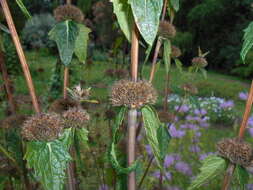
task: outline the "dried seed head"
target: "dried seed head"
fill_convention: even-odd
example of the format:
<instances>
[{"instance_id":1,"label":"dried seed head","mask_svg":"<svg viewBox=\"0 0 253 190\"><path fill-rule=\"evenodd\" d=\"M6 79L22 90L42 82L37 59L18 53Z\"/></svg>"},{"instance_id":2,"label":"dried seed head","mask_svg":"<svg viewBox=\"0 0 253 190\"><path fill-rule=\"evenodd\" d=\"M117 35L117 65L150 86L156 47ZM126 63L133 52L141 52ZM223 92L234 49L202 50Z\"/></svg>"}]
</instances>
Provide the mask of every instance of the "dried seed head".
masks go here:
<instances>
[{"instance_id":1,"label":"dried seed head","mask_svg":"<svg viewBox=\"0 0 253 190\"><path fill-rule=\"evenodd\" d=\"M82 101L88 100L88 99L90 95L90 88L84 89L81 87L81 84L77 85L73 88L73 90L68 89L70 90L68 90L70 93L73 99L79 102L84 102Z\"/></svg>"},{"instance_id":2,"label":"dried seed head","mask_svg":"<svg viewBox=\"0 0 253 190\"><path fill-rule=\"evenodd\" d=\"M153 88L151 83L145 81L141 81L135 82L128 80L120 80L113 85L111 91L111 97L112 105L115 106L123 106L121 105L127 106L134 109L139 108L145 105L146 104L154 104L156 101L157 97L157 93L155 89Z\"/></svg>"},{"instance_id":3,"label":"dried seed head","mask_svg":"<svg viewBox=\"0 0 253 190\"><path fill-rule=\"evenodd\" d=\"M105 118L111 120L115 118L116 114L112 109L109 109L105 111Z\"/></svg>"},{"instance_id":4,"label":"dried seed head","mask_svg":"<svg viewBox=\"0 0 253 190\"><path fill-rule=\"evenodd\" d=\"M52 141L58 138L62 131L64 126L64 123L62 119L58 114L53 113L47 114L49 113L40 113L28 118L29 119L24 122L21 133L24 138L30 141Z\"/></svg>"},{"instance_id":5,"label":"dried seed head","mask_svg":"<svg viewBox=\"0 0 253 190\"><path fill-rule=\"evenodd\" d=\"M82 12L78 7L71 5L59 5L54 11L54 15L55 19L59 22L67 20L72 20L79 23L82 23L84 19L84 16Z\"/></svg>"},{"instance_id":6,"label":"dried seed head","mask_svg":"<svg viewBox=\"0 0 253 190\"><path fill-rule=\"evenodd\" d=\"M180 49L177 47L172 45L171 50L171 56L172 58L176 58L180 57L182 53Z\"/></svg>"},{"instance_id":7,"label":"dried seed head","mask_svg":"<svg viewBox=\"0 0 253 190\"><path fill-rule=\"evenodd\" d=\"M66 111L70 108L72 108L78 106L78 103L77 102L72 100L68 98L67 99L62 98L55 100L50 106L49 111L52 112L58 113L60 114L65 111Z\"/></svg>"},{"instance_id":8,"label":"dried seed head","mask_svg":"<svg viewBox=\"0 0 253 190\"><path fill-rule=\"evenodd\" d=\"M195 66L202 68L206 67L208 64L207 60L203 57L196 57L192 59L192 64Z\"/></svg>"},{"instance_id":9,"label":"dried seed head","mask_svg":"<svg viewBox=\"0 0 253 190\"><path fill-rule=\"evenodd\" d=\"M66 128L72 127L79 128L85 127L85 126L88 122L90 120L90 116L89 115L84 109L78 108L72 108L62 114L65 121L65 124Z\"/></svg>"},{"instance_id":10,"label":"dried seed head","mask_svg":"<svg viewBox=\"0 0 253 190\"><path fill-rule=\"evenodd\" d=\"M21 127L24 122L25 121L27 117L24 115L10 115L10 116L1 121L1 125L0 126L5 129L8 129L17 128Z\"/></svg>"},{"instance_id":11,"label":"dried seed head","mask_svg":"<svg viewBox=\"0 0 253 190\"><path fill-rule=\"evenodd\" d=\"M176 29L175 29L174 25L167 21L164 21L160 22L158 33L161 37L170 39L171 38L175 37L176 33Z\"/></svg>"},{"instance_id":12,"label":"dried seed head","mask_svg":"<svg viewBox=\"0 0 253 190\"><path fill-rule=\"evenodd\" d=\"M236 164L243 166L249 166L251 163L253 156L253 154L251 146L249 144L238 138L233 138L235 139L225 139L219 142L218 142L217 146L218 154L223 157L228 159L229 160L233 163Z\"/></svg>"},{"instance_id":13,"label":"dried seed head","mask_svg":"<svg viewBox=\"0 0 253 190\"><path fill-rule=\"evenodd\" d=\"M170 113L166 111L160 111L162 112L158 112L158 116L161 122L165 123L169 123L173 121L175 116L175 115Z\"/></svg>"},{"instance_id":14,"label":"dried seed head","mask_svg":"<svg viewBox=\"0 0 253 190\"><path fill-rule=\"evenodd\" d=\"M192 94L197 94L198 92L198 91L197 87L191 84L187 83L183 85L181 86L183 87L181 87L184 91L189 93Z\"/></svg>"}]
</instances>

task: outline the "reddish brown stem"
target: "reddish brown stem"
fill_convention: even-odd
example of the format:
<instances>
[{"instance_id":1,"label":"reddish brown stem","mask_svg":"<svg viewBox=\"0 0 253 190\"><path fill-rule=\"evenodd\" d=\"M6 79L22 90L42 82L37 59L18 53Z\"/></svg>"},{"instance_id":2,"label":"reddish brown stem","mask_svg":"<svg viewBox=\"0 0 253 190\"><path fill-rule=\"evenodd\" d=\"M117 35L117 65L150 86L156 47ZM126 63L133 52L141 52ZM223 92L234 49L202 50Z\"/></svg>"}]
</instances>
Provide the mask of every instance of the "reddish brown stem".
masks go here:
<instances>
[{"instance_id":1,"label":"reddish brown stem","mask_svg":"<svg viewBox=\"0 0 253 190\"><path fill-rule=\"evenodd\" d=\"M0 69L2 72L2 76L4 83L4 85L5 87L8 100L8 101L11 111L12 114L15 114L17 110L17 106L14 100L11 88L10 80L8 74L6 66L4 60L4 55L2 51L0 49Z\"/></svg>"},{"instance_id":2,"label":"reddish brown stem","mask_svg":"<svg viewBox=\"0 0 253 190\"><path fill-rule=\"evenodd\" d=\"M68 91L67 91L69 84L69 68L65 66L64 71L64 82L63 93L64 99L68 99L67 98Z\"/></svg>"},{"instance_id":3,"label":"reddish brown stem","mask_svg":"<svg viewBox=\"0 0 253 190\"><path fill-rule=\"evenodd\" d=\"M153 81L156 67L156 64L158 56L162 43L162 39L158 38L156 45L154 54L152 62L151 70L149 80L149 82L152 82ZM163 8L162 13L161 21L164 21L166 14L167 7L168 3L168 0L164 0Z\"/></svg>"},{"instance_id":4,"label":"reddish brown stem","mask_svg":"<svg viewBox=\"0 0 253 190\"><path fill-rule=\"evenodd\" d=\"M138 72L138 60L139 56L138 55L139 51L139 47L138 30L136 25L135 25L132 32L132 39L131 56L131 74L132 80L136 82L138 77L137 78Z\"/></svg>"},{"instance_id":5,"label":"reddish brown stem","mask_svg":"<svg viewBox=\"0 0 253 190\"><path fill-rule=\"evenodd\" d=\"M20 41L14 24L9 8L6 0L2 0L0 1L2 8L3 12L5 16L9 29L14 43L16 48L17 53L19 57L22 68L24 73L29 90L33 105L36 112L39 113L40 111L40 109L36 95L32 79L29 69Z\"/></svg>"},{"instance_id":6,"label":"reddish brown stem","mask_svg":"<svg viewBox=\"0 0 253 190\"><path fill-rule=\"evenodd\" d=\"M75 162L73 161L72 160L69 164L68 169L67 167L68 179L68 190L76 190L76 177L75 179L76 175L75 177L76 169ZM70 149L70 153L72 158L73 158L74 161L75 159L74 160L75 156L75 151L73 145Z\"/></svg>"}]
</instances>

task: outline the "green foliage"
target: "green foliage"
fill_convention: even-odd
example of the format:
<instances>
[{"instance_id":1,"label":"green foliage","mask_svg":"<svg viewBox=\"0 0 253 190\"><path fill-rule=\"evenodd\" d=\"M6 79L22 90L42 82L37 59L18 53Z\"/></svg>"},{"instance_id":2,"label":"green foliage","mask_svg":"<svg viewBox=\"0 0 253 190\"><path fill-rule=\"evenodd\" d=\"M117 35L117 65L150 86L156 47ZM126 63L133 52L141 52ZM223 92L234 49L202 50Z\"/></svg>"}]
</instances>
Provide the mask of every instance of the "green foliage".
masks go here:
<instances>
[{"instance_id":1,"label":"green foliage","mask_svg":"<svg viewBox=\"0 0 253 190\"><path fill-rule=\"evenodd\" d=\"M27 18L32 18L31 14L29 12L24 4L22 0L16 0L16 2L23 13Z\"/></svg>"},{"instance_id":2,"label":"green foliage","mask_svg":"<svg viewBox=\"0 0 253 190\"><path fill-rule=\"evenodd\" d=\"M253 23L252 21L244 31L244 40L242 49L240 54L243 61L245 61L245 58L249 50L252 48L253 44Z\"/></svg>"},{"instance_id":3,"label":"green foliage","mask_svg":"<svg viewBox=\"0 0 253 190\"><path fill-rule=\"evenodd\" d=\"M62 63L66 66L68 66L70 63L72 59L73 53L74 53L76 40L79 32L77 24L72 21L68 20L65 21L57 24L56 24L54 28L49 32L49 36L51 40L54 40L57 44L57 45Z\"/></svg>"},{"instance_id":4,"label":"green foliage","mask_svg":"<svg viewBox=\"0 0 253 190\"><path fill-rule=\"evenodd\" d=\"M196 189L205 184L209 181L213 179L217 176L223 173L227 167L226 159L225 161L223 158L214 155L210 155L212 156L208 156L205 160L203 160L202 166L200 169L200 174L194 179L192 183L189 187L188 190Z\"/></svg>"},{"instance_id":5,"label":"green foliage","mask_svg":"<svg viewBox=\"0 0 253 190\"><path fill-rule=\"evenodd\" d=\"M59 140L57 140L50 142L27 142L27 151L24 158L27 160L27 164L29 168L33 168L36 176L46 190L61 190L63 189L66 177L66 173L65 171L67 167L67 163L71 160L71 158L68 152L68 148Z\"/></svg>"},{"instance_id":6,"label":"green foliage","mask_svg":"<svg viewBox=\"0 0 253 190\"><path fill-rule=\"evenodd\" d=\"M164 161L165 157L168 153L169 142L170 142L171 137L165 124L164 124L160 125L160 126L157 131L157 137L159 144L160 154L162 159L162 163Z\"/></svg>"},{"instance_id":7,"label":"green foliage","mask_svg":"<svg viewBox=\"0 0 253 190\"><path fill-rule=\"evenodd\" d=\"M162 10L163 4L163 0L144 0L146 1L140 0L129 0L128 2L130 3L136 24L142 36L149 45L152 45L156 37L160 20L160 15Z\"/></svg>"},{"instance_id":8,"label":"green foliage","mask_svg":"<svg viewBox=\"0 0 253 190\"><path fill-rule=\"evenodd\" d=\"M132 29L134 22L134 21L131 8L127 1L128 0L112 0L114 12L116 14L118 22L122 30L129 42L131 42L131 35Z\"/></svg>"},{"instance_id":9,"label":"green foliage","mask_svg":"<svg viewBox=\"0 0 253 190\"><path fill-rule=\"evenodd\" d=\"M91 30L82 24L77 24L79 31L78 35L76 39L75 48L74 50L75 54L78 58L80 62L85 63L87 55L87 46L88 44L89 34L91 31Z\"/></svg>"},{"instance_id":10,"label":"green foliage","mask_svg":"<svg viewBox=\"0 0 253 190\"><path fill-rule=\"evenodd\" d=\"M53 75L52 73L50 80L49 96L53 99L55 99L59 97L62 91L61 73L61 69L62 65L61 66L60 60L57 60L55 64L55 66L52 70Z\"/></svg>"},{"instance_id":11,"label":"green foliage","mask_svg":"<svg viewBox=\"0 0 253 190\"><path fill-rule=\"evenodd\" d=\"M234 174L235 175L238 182L240 186L240 189L244 190L246 185L248 182L249 178L249 174L246 170L246 169L238 165L237 164Z\"/></svg>"},{"instance_id":12,"label":"green foliage","mask_svg":"<svg viewBox=\"0 0 253 190\"><path fill-rule=\"evenodd\" d=\"M54 42L51 40L49 40L48 33L54 26L56 22L53 16L49 14L37 14L39 15L35 15L30 19L26 22L25 26L22 31L22 39L24 44L28 49L39 48L54 48L55 46Z\"/></svg>"},{"instance_id":13,"label":"green foliage","mask_svg":"<svg viewBox=\"0 0 253 190\"><path fill-rule=\"evenodd\" d=\"M179 3L179 0L171 0L171 5L176 12L179 10L179 5L180 7Z\"/></svg>"},{"instance_id":14,"label":"green foliage","mask_svg":"<svg viewBox=\"0 0 253 190\"><path fill-rule=\"evenodd\" d=\"M168 74L170 70L171 64L171 45L170 40L167 40L167 38L164 42L164 56L163 60L164 58L165 70L167 74Z\"/></svg>"}]
</instances>

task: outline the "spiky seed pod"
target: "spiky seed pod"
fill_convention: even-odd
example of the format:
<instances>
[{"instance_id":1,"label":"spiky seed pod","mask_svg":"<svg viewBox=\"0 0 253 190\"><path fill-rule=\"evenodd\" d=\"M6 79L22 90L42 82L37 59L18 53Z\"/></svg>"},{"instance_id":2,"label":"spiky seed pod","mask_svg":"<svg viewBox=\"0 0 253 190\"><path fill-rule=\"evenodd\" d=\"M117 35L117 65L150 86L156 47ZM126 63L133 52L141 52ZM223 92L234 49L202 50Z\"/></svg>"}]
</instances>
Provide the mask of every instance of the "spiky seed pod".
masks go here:
<instances>
[{"instance_id":1,"label":"spiky seed pod","mask_svg":"<svg viewBox=\"0 0 253 190\"><path fill-rule=\"evenodd\" d=\"M217 143L217 146L218 154L223 157L226 158L232 162L232 163L240 165L246 167L250 165L253 157L253 151L250 145L242 140L238 138L230 138L222 140L221 141Z\"/></svg>"},{"instance_id":2,"label":"spiky seed pod","mask_svg":"<svg viewBox=\"0 0 253 190\"><path fill-rule=\"evenodd\" d=\"M166 111L160 111L162 112L158 112L158 116L161 122L165 123L169 123L172 122L175 116L175 115L170 113Z\"/></svg>"},{"instance_id":3,"label":"spiky seed pod","mask_svg":"<svg viewBox=\"0 0 253 190\"><path fill-rule=\"evenodd\" d=\"M196 57L192 59L192 64L195 66L203 68L207 66L208 64L207 60L203 57Z\"/></svg>"},{"instance_id":4,"label":"spiky seed pod","mask_svg":"<svg viewBox=\"0 0 253 190\"><path fill-rule=\"evenodd\" d=\"M84 109L78 108L72 108L62 114L65 121L65 127L67 128L71 127L80 128L85 127L85 126L88 122L90 120L90 116L89 115Z\"/></svg>"},{"instance_id":5,"label":"spiky seed pod","mask_svg":"<svg viewBox=\"0 0 253 190\"><path fill-rule=\"evenodd\" d=\"M171 47L171 56L172 58L176 58L180 57L182 53L180 49L177 47L173 45Z\"/></svg>"},{"instance_id":6,"label":"spiky seed pod","mask_svg":"<svg viewBox=\"0 0 253 190\"><path fill-rule=\"evenodd\" d=\"M68 98L67 99L61 98L60 98L56 100L50 105L49 112L54 112L60 114L64 112L65 111L66 111L71 108L79 106L77 105L79 104L75 101Z\"/></svg>"},{"instance_id":7,"label":"spiky seed pod","mask_svg":"<svg viewBox=\"0 0 253 190\"><path fill-rule=\"evenodd\" d=\"M146 81L141 81L135 82L128 80L124 80L124 79L115 83L112 87L110 97L111 97L112 105L115 106L121 106L123 105L131 108L136 109L140 108L146 104L154 104L156 101L157 97L157 93L155 89L153 88L152 84Z\"/></svg>"},{"instance_id":8,"label":"spiky seed pod","mask_svg":"<svg viewBox=\"0 0 253 190\"><path fill-rule=\"evenodd\" d=\"M197 87L191 84L187 83L183 85L181 86L183 87L181 87L184 91L189 93L192 94L197 94L198 92L198 91Z\"/></svg>"},{"instance_id":9,"label":"spiky seed pod","mask_svg":"<svg viewBox=\"0 0 253 190\"><path fill-rule=\"evenodd\" d=\"M10 116L1 121L0 126L5 129L9 129L18 128L20 127L21 129L22 124L23 124L27 117L24 115L10 115Z\"/></svg>"},{"instance_id":10,"label":"spiky seed pod","mask_svg":"<svg viewBox=\"0 0 253 190\"><path fill-rule=\"evenodd\" d=\"M79 23L82 23L84 19L84 16L82 12L78 7L71 5L59 5L54 11L54 16L57 21L60 22L67 20L72 20Z\"/></svg>"},{"instance_id":11,"label":"spiky seed pod","mask_svg":"<svg viewBox=\"0 0 253 190\"><path fill-rule=\"evenodd\" d=\"M164 38L170 39L174 37L175 37L176 33L176 29L174 25L167 21L163 21L161 22L160 23L158 32L159 36L160 36Z\"/></svg>"},{"instance_id":12,"label":"spiky seed pod","mask_svg":"<svg viewBox=\"0 0 253 190\"><path fill-rule=\"evenodd\" d=\"M111 120L115 118L116 114L112 109L109 109L105 111L105 118L109 120Z\"/></svg>"},{"instance_id":13,"label":"spiky seed pod","mask_svg":"<svg viewBox=\"0 0 253 190\"><path fill-rule=\"evenodd\" d=\"M29 119L24 122L21 133L23 137L27 140L32 141L52 141L58 138L58 136L62 133L64 125L64 123L62 119L58 114L52 113L40 113L28 118Z\"/></svg>"}]
</instances>

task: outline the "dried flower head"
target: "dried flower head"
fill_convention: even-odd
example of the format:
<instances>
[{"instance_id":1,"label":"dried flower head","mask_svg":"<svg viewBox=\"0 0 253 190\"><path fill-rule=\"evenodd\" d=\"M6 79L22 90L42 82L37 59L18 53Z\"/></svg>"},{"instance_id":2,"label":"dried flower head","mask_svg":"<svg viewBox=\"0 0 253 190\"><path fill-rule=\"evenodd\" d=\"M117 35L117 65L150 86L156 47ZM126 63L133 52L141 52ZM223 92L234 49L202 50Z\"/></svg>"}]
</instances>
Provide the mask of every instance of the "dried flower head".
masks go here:
<instances>
[{"instance_id":1,"label":"dried flower head","mask_svg":"<svg viewBox=\"0 0 253 190\"><path fill-rule=\"evenodd\" d=\"M24 115L10 115L10 116L1 121L1 127L5 129L8 129L17 128L21 127L24 122L25 121L27 117Z\"/></svg>"},{"instance_id":2,"label":"dried flower head","mask_svg":"<svg viewBox=\"0 0 253 190\"><path fill-rule=\"evenodd\" d=\"M139 108L145 105L146 104L154 104L156 101L157 97L157 93L155 89L153 88L151 83L144 81L133 82L133 81L123 79L117 82L112 86L111 93L111 97L112 105L115 106L123 106L121 105L127 106L134 109Z\"/></svg>"},{"instance_id":3,"label":"dried flower head","mask_svg":"<svg viewBox=\"0 0 253 190\"><path fill-rule=\"evenodd\" d=\"M49 111L52 112L58 113L60 114L65 111L66 111L70 108L72 108L78 106L78 103L75 101L68 98L67 99L61 98L60 98L56 100L50 105Z\"/></svg>"},{"instance_id":4,"label":"dried flower head","mask_svg":"<svg viewBox=\"0 0 253 190\"><path fill-rule=\"evenodd\" d=\"M196 57L192 59L192 64L197 67L203 68L207 66L208 64L207 60L203 57Z\"/></svg>"},{"instance_id":5,"label":"dried flower head","mask_svg":"<svg viewBox=\"0 0 253 190\"><path fill-rule=\"evenodd\" d=\"M40 113L28 118L29 119L24 122L21 133L24 138L30 141L52 141L58 138L58 137L62 132L64 125L64 123L62 119L58 114L53 113L47 114L49 113Z\"/></svg>"},{"instance_id":6,"label":"dried flower head","mask_svg":"<svg viewBox=\"0 0 253 190\"><path fill-rule=\"evenodd\" d=\"M176 58L180 57L182 53L180 49L177 47L173 45L172 44L171 51L171 56L172 58Z\"/></svg>"},{"instance_id":7,"label":"dried flower head","mask_svg":"<svg viewBox=\"0 0 253 190\"><path fill-rule=\"evenodd\" d=\"M88 100L88 99L90 95L90 88L84 89L82 89L81 84L77 85L73 88L73 90L68 89L68 90L70 93L72 98L77 101L80 102L87 100Z\"/></svg>"},{"instance_id":8,"label":"dried flower head","mask_svg":"<svg viewBox=\"0 0 253 190\"><path fill-rule=\"evenodd\" d=\"M253 156L253 154L251 146L249 144L238 138L235 138L231 139L225 139L217 143L217 146L218 154L223 157L226 158L232 162L232 163L237 164L243 166L249 166L251 163Z\"/></svg>"},{"instance_id":9,"label":"dried flower head","mask_svg":"<svg viewBox=\"0 0 253 190\"><path fill-rule=\"evenodd\" d=\"M82 12L78 7L71 5L59 5L54 11L54 15L55 19L59 22L67 20L72 20L79 23L82 23L84 19L84 16Z\"/></svg>"},{"instance_id":10,"label":"dried flower head","mask_svg":"<svg viewBox=\"0 0 253 190\"><path fill-rule=\"evenodd\" d=\"M115 118L116 114L112 109L109 109L105 111L105 118L111 120Z\"/></svg>"},{"instance_id":11,"label":"dried flower head","mask_svg":"<svg viewBox=\"0 0 253 190\"><path fill-rule=\"evenodd\" d=\"M84 127L88 122L90 120L90 116L89 115L84 109L78 108L72 108L62 114L65 121L65 125L67 128L71 127L80 128Z\"/></svg>"},{"instance_id":12,"label":"dried flower head","mask_svg":"<svg viewBox=\"0 0 253 190\"><path fill-rule=\"evenodd\" d=\"M174 25L167 21L164 21L160 22L158 33L161 37L166 38L171 38L175 37L176 33L176 29L175 29Z\"/></svg>"},{"instance_id":13,"label":"dried flower head","mask_svg":"<svg viewBox=\"0 0 253 190\"><path fill-rule=\"evenodd\" d=\"M198 92L198 91L197 87L192 84L186 83L187 84L183 84L181 88L186 92L190 93L191 94L197 94Z\"/></svg>"}]
</instances>

